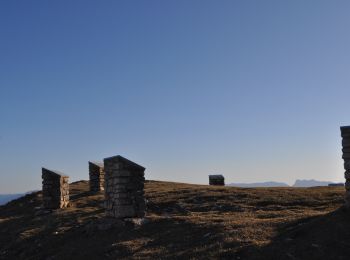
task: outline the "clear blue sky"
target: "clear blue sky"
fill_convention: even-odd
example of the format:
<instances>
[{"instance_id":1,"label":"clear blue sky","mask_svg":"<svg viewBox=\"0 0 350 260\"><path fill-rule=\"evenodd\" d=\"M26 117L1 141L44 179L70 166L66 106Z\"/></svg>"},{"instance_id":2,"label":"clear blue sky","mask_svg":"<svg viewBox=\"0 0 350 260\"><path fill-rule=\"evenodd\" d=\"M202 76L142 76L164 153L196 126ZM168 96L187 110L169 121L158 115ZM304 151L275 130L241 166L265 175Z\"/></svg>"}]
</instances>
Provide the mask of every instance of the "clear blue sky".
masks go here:
<instances>
[{"instance_id":1,"label":"clear blue sky","mask_svg":"<svg viewBox=\"0 0 350 260\"><path fill-rule=\"evenodd\" d=\"M202 0L166 1L0 1L0 193L27 191L41 188L41 167L45 166L69 174L72 181L88 178L88 161L120 154L146 167L146 178L154 179L207 184L208 174L218 173L226 175L226 182L282 181L292 184L296 178L343 181L343 174L339 126L350 124L350 26L350 1L293 0L285 1L206 1Z\"/></svg>"}]
</instances>

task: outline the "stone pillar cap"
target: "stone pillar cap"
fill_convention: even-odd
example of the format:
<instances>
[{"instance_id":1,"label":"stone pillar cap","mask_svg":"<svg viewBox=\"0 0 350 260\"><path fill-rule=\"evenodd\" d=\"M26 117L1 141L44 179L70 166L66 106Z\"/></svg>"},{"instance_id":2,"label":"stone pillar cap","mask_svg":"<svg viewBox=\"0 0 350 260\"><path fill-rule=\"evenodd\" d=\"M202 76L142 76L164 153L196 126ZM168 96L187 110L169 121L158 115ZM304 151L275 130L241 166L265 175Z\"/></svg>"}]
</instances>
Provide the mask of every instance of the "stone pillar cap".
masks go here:
<instances>
[{"instance_id":1,"label":"stone pillar cap","mask_svg":"<svg viewBox=\"0 0 350 260\"><path fill-rule=\"evenodd\" d=\"M209 175L209 178L224 178L224 176L222 175Z\"/></svg>"},{"instance_id":2,"label":"stone pillar cap","mask_svg":"<svg viewBox=\"0 0 350 260\"><path fill-rule=\"evenodd\" d=\"M92 164L102 168L104 167L104 163L102 162L93 161L89 161L89 164Z\"/></svg>"},{"instance_id":3,"label":"stone pillar cap","mask_svg":"<svg viewBox=\"0 0 350 260\"><path fill-rule=\"evenodd\" d=\"M340 129L343 133L343 131L349 132L348 131L350 132L350 126L341 126Z\"/></svg>"},{"instance_id":4,"label":"stone pillar cap","mask_svg":"<svg viewBox=\"0 0 350 260\"><path fill-rule=\"evenodd\" d=\"M57 175L63 177L69 177L69 176L62 173L61 172L52 170L42 167L42 172L46 171L50 173L51 174Z\"/></svg>"},{"instance_id":5,"label":"stone pillar cap","mask_svg":"<svg viewBox=\"0 0 350 260\"><path fill-rule=\"evenodd\" d=\"M147 169L146 168L135 163L119 155L110 157L104 159L104 164L107 161L112 161L121 163L125 165L133 168L137 168L143 170Z\"/></svg>"}]
</instances>

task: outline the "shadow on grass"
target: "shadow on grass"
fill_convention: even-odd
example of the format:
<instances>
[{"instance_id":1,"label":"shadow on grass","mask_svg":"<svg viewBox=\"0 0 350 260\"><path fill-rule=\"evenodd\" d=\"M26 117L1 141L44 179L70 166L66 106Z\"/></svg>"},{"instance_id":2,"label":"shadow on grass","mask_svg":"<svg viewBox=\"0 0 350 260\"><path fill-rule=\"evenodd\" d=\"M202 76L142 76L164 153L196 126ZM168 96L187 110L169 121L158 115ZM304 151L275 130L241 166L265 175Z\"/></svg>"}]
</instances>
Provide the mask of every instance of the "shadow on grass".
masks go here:
<instances>
[{"instance_id":1,"label":"shadow on grass","mask_svg":"<svg viewBox=\"0 0 350 260\"><path fill-rule=\"evenodd\" d=\"M268 245L262 247L250 246L245 247L239 252L239 256L243 259L303 259L307 260L314 259L350 259L350 212L342 208L337 209L337 210L322 216L311 217L302 219L294 222L282 225L278 229L277 234Z\"/></svg>"},{"instance_id":2,"label":"shadow on grass","mask_svg":"<svg viewBox=\"0 0 350 260\"><path fill-rule=\"evenodd\" d=\"M157 255L163 258L188 259L192 258L201 259L206 259L215 256L220 249L223 240L221 227L217 226L198 225L185 220L171 218L167 219L158 219L139 227L134 228L129 225L122 227L113 228L107 231L97 230L87 233L84 227L70 231L62 235L54 235L47 233L42 233L32 237L28 240L8 249L13 251L8 253L4 259L46 259L50 256L50 259L119 259L142 258L150 259ZM40 247L32 247L34 241L40 241Z\"/></svg>"},{"instance_id":3,"label":"shadow on grass","mask_svg":"<svg viewBox=\"0 0 350 260\"><path fill-rule=\"evenodd\" d=\"M103 195L103 192L87 191L84 192L72 194L70 196L70 200L74 201L75 200L82 199L80 198L88 197L94 195Z\"/></svg>"},{"instance_id":4,"label":"shadow on grass","mask_svg":"<svg viewBox=\"0 0 350 260\"><path fill-rule=\"evenodd\" d=\"M129 225L117 227L106 230L93 229L93 231L87 229L89 221L97 218L101 220L104 210L99 208L89 212L79 211L60 210L41 216L35 216L34 207L41 205L41 196L34 195L23 201L34 200L31 204L23 204L23 209L17 205L22 201L16 202L16 212L9 208L5 208L0 213L0 259L88 259L93 259L150 258L158 255L167 258L179 258L183 259L194 258L207 258L216 255L223 242L223 227L219 224L209 225L205 223L196 223L185 217L160 217L150 218L149 222L141 226L133 227ZM84 193L80 196L87 196L88 193ZM69 229L63 231L64 227Z\"/></svg>"}]
</instances>

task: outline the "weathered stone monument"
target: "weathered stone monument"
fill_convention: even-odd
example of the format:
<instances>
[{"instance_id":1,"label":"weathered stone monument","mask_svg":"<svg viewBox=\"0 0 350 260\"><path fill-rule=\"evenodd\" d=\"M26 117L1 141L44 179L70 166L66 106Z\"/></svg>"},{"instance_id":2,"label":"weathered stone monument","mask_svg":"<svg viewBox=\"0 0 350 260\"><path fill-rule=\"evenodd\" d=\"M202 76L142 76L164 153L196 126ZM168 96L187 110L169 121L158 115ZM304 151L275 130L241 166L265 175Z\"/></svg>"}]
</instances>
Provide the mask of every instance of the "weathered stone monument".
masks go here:
<instances>
[{"instance_id":1,"label":"weathered stone monument","mask_svg":"<svg viewBox=\"0 0 350 260\"><path fill-rule=\"evenodd\" d=\"M58 172L46 169L47 168L42 168L42 188L43 204L44 208L49 209L53 209L64 208L68 206L69 202L69 177Z\"/></svg>"},{"instance_id":2,"label":"weathered stone monument","mask_svg":"<svg viewBox=\"0 0 350 260\"><path fill-rule=\"evenodd\" d=\"M144 180L145 182L144 174L145 168L119 155L104 159L105 179L105 199L106 215L118 218L141 218L145 216L146 206L144 196Z\"/></svg>"},{"instance_id":3,"label":"weathered stone monument","mask_svg":"<svg viewBox=\"0 0 350 260\"><path fill-rule=\"evenodd\" d=\"M89 171L90 187L90 191L94 191L95 192L104 190L105 176L104 167L103 163L89 161Z\"/></svg>"},{"instance_id":4,"label":"weathered stone monument","mask_svg":"<svg viewBox=\"0 0 350 260\"><path fill-rule=\"evenodd\" d=\"M209 175L209 185L211 185L224 186L225 185L224 176L222 175Z\"/></svg>"},{"instance_id":5,"label":"weathered stone monument","mask_svg":"<svg viewBox=\"0 0 350 260\"><path fill-rule=\"evenodd\" d=\"M343 154L342 157L344 161L345 177L346 180L345 185L346 192L345 195L345 206L350 209L350 126L343 126L341 127L340 127L342 139L342 150Z\"/></svg>"}]
</instances>

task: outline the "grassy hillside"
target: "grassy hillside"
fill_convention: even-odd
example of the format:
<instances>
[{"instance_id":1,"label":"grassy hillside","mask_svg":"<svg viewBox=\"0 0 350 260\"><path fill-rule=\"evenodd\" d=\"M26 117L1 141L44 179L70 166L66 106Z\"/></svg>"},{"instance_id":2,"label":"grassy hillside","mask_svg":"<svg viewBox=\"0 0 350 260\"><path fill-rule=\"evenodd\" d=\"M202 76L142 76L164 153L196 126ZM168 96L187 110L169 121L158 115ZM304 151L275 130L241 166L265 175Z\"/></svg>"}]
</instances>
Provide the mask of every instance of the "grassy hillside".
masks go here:
<instances>
[{"instance_id":1,"label":"grassy hillside","mask_svg":"<svg viewBox=\"0 0 350 260\"><path fill-rule=\"evenodd\" d=\"M103 193L94 194L88 193L88 181L82 181L71 184L71 206L63 210L57 210L51 213L38 209L41 204L41 192L31 194L0 207L0 259L90 259L169 258L196 258L205 259L209 258L234 259L350 259L350 214L339 208L343 203L344 187L294 188L250 188L214 187L165 182L147 181L146 186L146 195L148 202L147 220L142 223L117 222L104 218Z\"/></svg>"}]
</instances>

